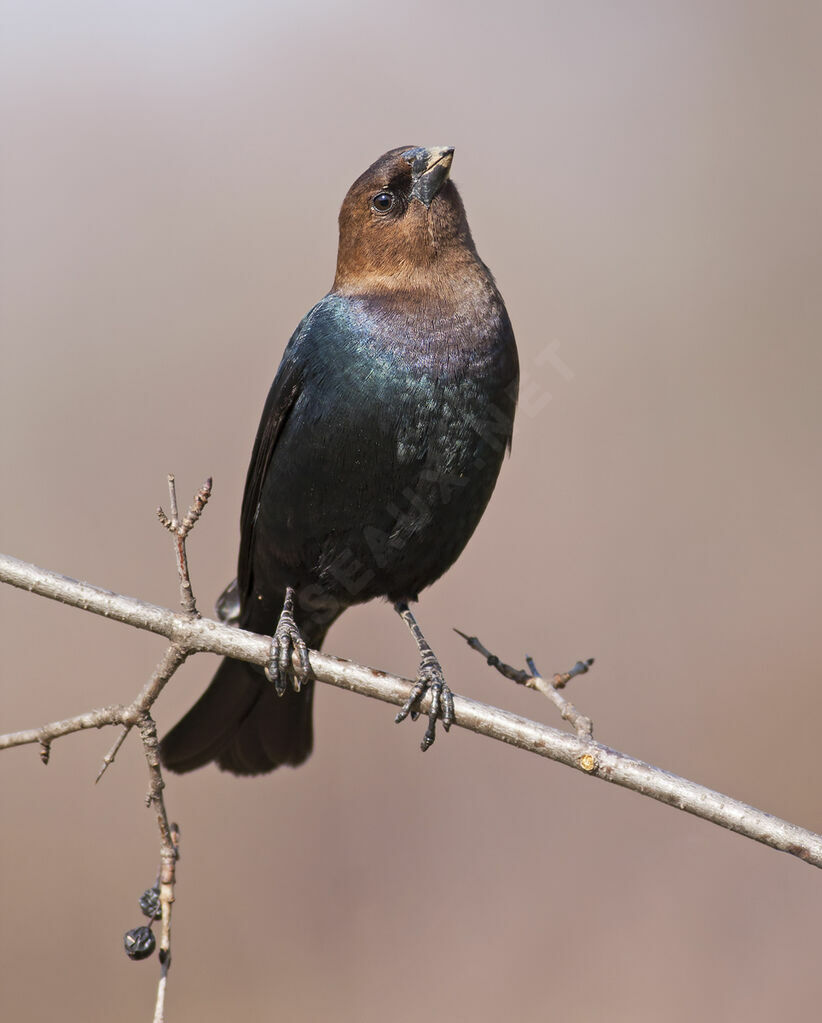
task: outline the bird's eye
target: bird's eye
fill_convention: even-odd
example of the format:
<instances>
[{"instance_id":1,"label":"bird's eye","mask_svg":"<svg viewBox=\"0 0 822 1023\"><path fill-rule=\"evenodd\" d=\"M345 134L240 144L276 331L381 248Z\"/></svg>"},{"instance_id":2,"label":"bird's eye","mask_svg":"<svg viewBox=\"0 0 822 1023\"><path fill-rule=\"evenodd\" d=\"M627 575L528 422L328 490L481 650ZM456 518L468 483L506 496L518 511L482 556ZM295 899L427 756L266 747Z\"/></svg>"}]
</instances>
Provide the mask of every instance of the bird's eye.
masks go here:
<instances>
[{"instance_id":1,"label":"bird's eye","mask_svg":"<svg viewBox=\"0 0 822 1023\"><path fill-rule=\"evenodd\" d=\"M395 197L392 192L384 191L375 195L371 201L371 205L374 210L379 213L387 213L394 207L395 201Z\"/></svg>"}]
</instances>

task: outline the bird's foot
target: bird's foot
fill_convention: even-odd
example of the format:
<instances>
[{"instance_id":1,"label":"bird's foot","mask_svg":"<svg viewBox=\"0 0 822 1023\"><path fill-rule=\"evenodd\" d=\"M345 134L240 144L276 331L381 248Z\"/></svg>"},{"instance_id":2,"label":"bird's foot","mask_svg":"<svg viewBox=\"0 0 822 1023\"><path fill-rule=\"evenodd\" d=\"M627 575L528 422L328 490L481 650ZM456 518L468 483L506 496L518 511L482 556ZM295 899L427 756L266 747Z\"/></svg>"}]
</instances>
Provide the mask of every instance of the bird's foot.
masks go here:
<instances>
[{"instance_id":1,"label":"bird's foot","mask_svg":"<svg viewBox=\"0 0 822 1023\"><path fill-rule=\"evenodd\" d=\"M311 672L307 646L297 626L294 616L294 602L295 596L293 588L287 587L283 608L276 628L272 637L268 662L265 667L265 673L268 680L273 683L277 696L283 696L290 682L296 692L300 691L302 680L311 676ZM295 673L293 665L293 653L296 649L300 663L300 674Z\"/></svg>"},{"instance_id":2,"label":"bird's foot","mask_svg":"<svg viewBox=\"0 0 822 1023\"><path fill-rule=\"evenodd\" d=\"M434 742L436 737L436 724L439 719L447 733L454 719L453 695L445 681L443 671L435 656L430 652L423 655L415 684L407 700L395 718L395 723L401 723L408 715L414 721L420 716L419 703L430 690L431 702L428 712L428 725L421 743L421 749L424 753Z\"/></svg>"}]
</instances>

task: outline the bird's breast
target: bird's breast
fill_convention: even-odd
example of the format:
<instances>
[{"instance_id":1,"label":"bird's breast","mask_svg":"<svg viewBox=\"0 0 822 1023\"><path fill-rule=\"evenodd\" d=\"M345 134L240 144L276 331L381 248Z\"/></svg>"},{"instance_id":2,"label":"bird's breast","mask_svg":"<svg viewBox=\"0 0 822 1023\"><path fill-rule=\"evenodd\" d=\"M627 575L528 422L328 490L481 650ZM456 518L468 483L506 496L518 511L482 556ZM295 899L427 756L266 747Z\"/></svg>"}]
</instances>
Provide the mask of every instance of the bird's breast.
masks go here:
<instances>
[{"instance_id":1,"label":"bird's breast","mask_svg":"<svg viewBox=\"0 0 822 1023\"><path fill-rule=\"evenodd\" d=\"M478 319L469 309L447 320L427 307L399 309L348 301L323 312L322 331L315 320L305 384L280 438L267 475L265 502L269 531L281 558L307 567L307 577L341 600L353 603L379 595L408 596L431 584L454 561L471 535L492 492L503 456L510 442L516 398L516 353L504 306Z\"/></svg>"}]
</instances>

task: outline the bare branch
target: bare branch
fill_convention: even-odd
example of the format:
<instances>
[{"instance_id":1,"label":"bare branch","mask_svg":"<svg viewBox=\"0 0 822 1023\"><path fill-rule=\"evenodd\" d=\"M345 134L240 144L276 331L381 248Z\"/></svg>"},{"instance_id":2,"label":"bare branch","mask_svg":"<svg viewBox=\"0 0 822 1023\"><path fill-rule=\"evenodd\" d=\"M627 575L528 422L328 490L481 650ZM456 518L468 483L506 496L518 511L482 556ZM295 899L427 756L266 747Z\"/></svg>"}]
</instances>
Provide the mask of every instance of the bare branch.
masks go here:
<instances>
[{"instance_id":1,"label":"bare branch","mask_svg":"<svg viewBox=\"0 0 822 1023\"><path fill-rule=\"evenodd\" d=\"M463 697L454 696L455 725L573 767L583 773L628 788L797 857L817 867L822 867L822 837L736 800L583 737L576 736ZM165 636L190 654L206 651L264 666L269 658L270 639L206 619L196 618L80 582L0 554L0 581ZM407 701L413 682L316 652L309 654L313 673L319 681L401 706ZM0 747L41 741L41 729L0 737ZM84 727L98 727L96 721L60 731L60 735ZM427 713L429 697L424 698L419 711Z\"/></svg>"},{"instance_id":2,"label":"bare branch","mask_svg":"<svg viewBox=\"0 0 822 1023\"><path fill-rule=\"evenodd\" d=\"M190 651L180 644L172 642L151 677L135 700L133 705L138 714L148 712L175 671L179 668L189 655Z\"/></svg>"},{"instance_id":3,"label":"bare branch","mask_svg":"<svg viewBox=\"0 0 822 1023\"><path fill-rule=\"evenodd\" d=\"M197 493L183 521L179 519L175 479L174 474L168 474L168 480L171 517L167 516L161 507L157 507L157 515L162 525L174 535L178 572L180 582L181 604L185 612L191 615L198 615L196 605L190 580L185 543L187 536L200 517L210 497L212 488L212 478L208 478Z\"/></svg>"},{"instance_id":4,"label":"bare branch","mask_svg":"<svg viewBox=\"0 0 822 1023\"><path fill-rule=\"evenodd\" d=\"M132 729L138 727L149 772L149 788L145 803L154 808L161 842L161 866L155 888L144 894L140 904L143 909L146 896L153 897L147 905L151 923L128 931L123 938L129 958L143 958L153 950L155 941L150 927L159 915L161 929L159 954L161 969L155 1006L154 1023L163 1023L165 1016L164 1005L170 961L170 928L179 837L178 827L169 823L163 792L164 788L157 731L150 710L166 684L192 650L170 638L172 642L151 677L131 704L106 707L31 730L0 736L0 749L35 742L40 743L42 763L48 764L53 740L63 735L93 727L122 725L122 731L104 759L96 781L102 777ZM201 515L211 493L211 479L207 480L198 492L184 519L179 519L174 476L168 475L171 519L158 507L158 516L162 525L174 534L181 602L186 621L197 620L198 615L189 576L185 540ZM159 914L151 903L155 897L159 904ZM79 584L73 584L75 596Z\"/></svg>"},{"instance_id":5,"label":"bare branch","mask_svg":"<svg viewBox=\"0 0 822 1023\"><path fill-rule=\"evenodd\" d=\"M171 958L170 953L170 917L174 894L176 863L179 857L179 826L171 823L168 833L169 841L163 848L159 873L155 885L144 893L140 900L141 907L151 921L160 920L159 960L162 966L156 994L153 1023L165 1023L165 999ZM133 931L126 936L127 940L136 941L138 935ZM142 931L149 929L144 927L135 930Z\"/></svg>"},{"instance_id":6,"label":"bare branch","mask_svg":"<svg viewBox=\"0 0 822 1023\"><path fill-rule=\"evenodd\" d=\"M41 727L0 735L0 749L32 743L39 743L45 748L49 748L54 739L79 731L92 728L100 728L116 724L126 724L127 707L120 705L101 708L58 721L52 722ZM44 762L48 763L48 758L44 756ZM128 722L129 726L135 722Z\"/></svg>"},{"instance_id":7,"label":"bare branch","mask_svg":"<svg viewBox=\"0 0 822 1023\"><path fill-rule=\"evenodd\" d=\"M99 782L111 763L113 763L119 750L133 727L129 725L124 727L118 738L104 757L102 765L95 779L95 783Z\"/></svg>"},{"instance_id":8,"label":"bare branch","mask_svg":"<svg viewBox=\"0 0 822 1023\"><path fill-rule=\"evenodd\" d=\"M145 712L141 718L140 731L150 775L150 785L146 802L154 807L161 836L161 864L158 883L161 914L160 937L158 953L161 965L161 973L158 985L154 1018L154 1023L163 1023L165 1017L164 1008L168 974L171 963L170 929L179 841L179 827L169 823L163 796L164 784L161 769L159 743L155 722L149 713Z\"/></svg>"},{"instance_id":9,"label":"bare branch","mask_svg":"<svg viewBox=\"0 0 822 1023\"><path fill-rule=\"evenodd\" d=\"M517 669L503 662L486 648L477 637L471 637L455 627L454 631L464 638L470 648L480 653L489 665L514 682L539 691L554 703L560 711L561 717L569 722L580 737L593 738L593 721L577 710L575 706L559 692L570 680L578 675L587 673L594 662L593 657L583 662L579 660L569 672L555 674L552 678L546 679L538 671L532 658L526 658L529 670Z\"/></svg>"},{"instance_id":10,"label":"bare branch","mask_svg":"<svg viewBox=\"0 0 822 1023\"><path fill-rule=\"evenodd\" d=\"M104 757L102 766L95 780L98 782L115 758L117 753L133 727L141 721L143 716L151 707L172 675L188 656L188 651L173 643L142 690L131 704L123 708L110 708L121 712L109 721L103 721L98 727L108 724L116 724L123 720L125 728L112 747Z\"/></svg>"}]
</instances>

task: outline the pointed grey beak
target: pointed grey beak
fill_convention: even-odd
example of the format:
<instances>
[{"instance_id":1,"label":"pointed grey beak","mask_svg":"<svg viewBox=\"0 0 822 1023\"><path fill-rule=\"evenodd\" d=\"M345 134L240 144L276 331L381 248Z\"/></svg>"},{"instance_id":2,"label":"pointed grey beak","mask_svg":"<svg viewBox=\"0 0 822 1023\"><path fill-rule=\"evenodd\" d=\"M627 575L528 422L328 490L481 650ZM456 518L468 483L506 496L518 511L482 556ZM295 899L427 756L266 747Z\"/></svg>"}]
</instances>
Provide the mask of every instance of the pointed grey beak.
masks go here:
<instances>
[{"instance_id":1,"label":"pointed grey beak","mask_svg":"<svg viewBox=\"0 0 822 1023\"><path fill-rule=\"evenodd\" d=\"M412 198L416 198L428 207L449 176L454 151L454 147L419 147L403 152L403 158L411 165L412 185L410 194Z\"/></svg>"}]
</instances>

